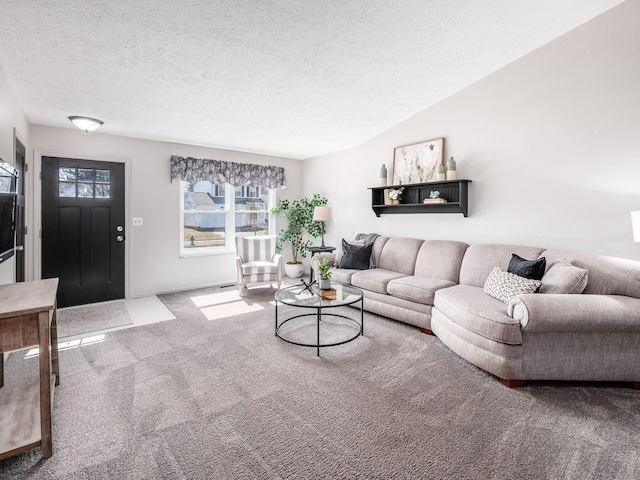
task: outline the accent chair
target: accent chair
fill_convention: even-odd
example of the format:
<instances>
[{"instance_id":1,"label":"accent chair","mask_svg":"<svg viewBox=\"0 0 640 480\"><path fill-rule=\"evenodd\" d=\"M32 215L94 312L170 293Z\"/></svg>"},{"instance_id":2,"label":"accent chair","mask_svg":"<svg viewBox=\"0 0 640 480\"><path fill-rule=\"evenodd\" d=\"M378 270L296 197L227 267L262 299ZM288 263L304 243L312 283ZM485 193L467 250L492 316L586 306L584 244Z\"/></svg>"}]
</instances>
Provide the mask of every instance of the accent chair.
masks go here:
<instances>
[{"instance_id":1,"label":"accent chair","mask_svg":"<svg viewBox=\"0 0 640 480\"><path fill-rule=\"evenodd\" d=\"M264 235L262 236L250 236L236 237L236 242L237 254L236 258L237 274L237 281L239 293L241 296L244 288L250 283L256 283L269 282L270 288L275 281L279 290L281 287L281 283L284 260L282 255L276 253L277 235Z\"/></svg>"}]
</instances>

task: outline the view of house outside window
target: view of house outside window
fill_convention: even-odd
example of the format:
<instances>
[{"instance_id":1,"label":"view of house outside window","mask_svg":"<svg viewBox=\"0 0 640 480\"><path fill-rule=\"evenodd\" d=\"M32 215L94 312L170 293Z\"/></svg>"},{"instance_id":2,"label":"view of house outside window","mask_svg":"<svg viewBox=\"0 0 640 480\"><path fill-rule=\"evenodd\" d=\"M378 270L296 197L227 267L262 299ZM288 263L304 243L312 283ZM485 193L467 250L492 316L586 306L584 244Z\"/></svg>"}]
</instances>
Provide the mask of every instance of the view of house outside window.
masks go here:
<instances>
[{"instance_id":1,"label":"view of house outside window","mask_svg":"<svg viewBox=\"0 0 640 480\"><path fill-rule=\"evenodd\" d=\"M202 181L191 185L183 181L182 215L183 220L181 252L227 249L234 249L234 236L251 235L265 235L270 233L270 218L268 212L274 202L275 192L265 187L253 186L234 186L227 184L213 184L207 181Z\"/></svg>"}]
</instances>

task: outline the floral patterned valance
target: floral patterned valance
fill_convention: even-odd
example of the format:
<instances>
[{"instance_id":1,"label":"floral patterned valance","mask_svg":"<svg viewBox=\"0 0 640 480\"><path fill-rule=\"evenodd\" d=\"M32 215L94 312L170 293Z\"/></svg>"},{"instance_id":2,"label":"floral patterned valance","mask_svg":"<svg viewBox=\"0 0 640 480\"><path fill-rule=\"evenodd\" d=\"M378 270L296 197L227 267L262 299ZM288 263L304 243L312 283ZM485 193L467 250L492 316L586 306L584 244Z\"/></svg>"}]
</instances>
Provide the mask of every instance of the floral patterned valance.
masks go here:
<instances>
[{"instance_id":1,"label":"floral patterned valance","mask_svg":"<svg viewBox=\"0 0 640 480\"><path fill-rule=\"evenodd\" d=\"M245 185L256 186L264 186L269 188L286 187L286 181L283 167L268 166L204 159L198 159L191 157L184 157L173 155L171 159L171 182L178 177L191 184L201 181L209 181L214 184L229 183L235 186Z\"/></svg>"}]
</instances>

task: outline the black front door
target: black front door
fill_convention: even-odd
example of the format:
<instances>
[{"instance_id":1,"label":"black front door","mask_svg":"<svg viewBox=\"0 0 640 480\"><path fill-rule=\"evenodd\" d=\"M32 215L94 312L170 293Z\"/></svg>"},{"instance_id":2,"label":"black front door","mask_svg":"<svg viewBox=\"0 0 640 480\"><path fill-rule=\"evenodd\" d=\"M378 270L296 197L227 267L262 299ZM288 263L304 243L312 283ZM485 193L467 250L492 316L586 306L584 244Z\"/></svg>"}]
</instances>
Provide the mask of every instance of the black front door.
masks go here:
<instances>
[{"instance_id":1,"label":"black front door","mask_svg":"<svg viewBox=\"0 0 640 480\"><path fill-rule=\"evenodd\" d=\"M124 183L124 164L118 163L50 157L42 157L42 278L59 277L58 306L63 307L124 298L125 220Z\"/></svg>"},{"instance_id":2,"label":"black front door","mask_svg":"<svg viewBox=\"0 0 640 480\"><path fill-rule=\"evenodd\" d=\"M18 170L17 191L15 217L15 270L16 282L25 282L25 209L24 180L25 148L20 141L16 138L16 147L14 167Z\"/></svg>"}]
</instances>

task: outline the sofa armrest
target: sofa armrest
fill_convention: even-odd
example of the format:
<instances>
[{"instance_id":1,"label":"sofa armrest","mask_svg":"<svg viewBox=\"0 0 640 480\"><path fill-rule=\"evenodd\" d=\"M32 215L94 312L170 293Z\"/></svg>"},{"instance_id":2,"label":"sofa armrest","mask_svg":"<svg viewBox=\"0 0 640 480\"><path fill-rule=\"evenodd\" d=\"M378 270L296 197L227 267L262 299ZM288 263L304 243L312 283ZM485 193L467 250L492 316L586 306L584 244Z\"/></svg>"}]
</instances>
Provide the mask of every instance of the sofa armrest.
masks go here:
<instances>
[{"instance_id":1,"label":"sofa armrest","mask_svg":"<svg viewBox=\"0 0 640 480\"><path fill-rule=\"evenodd\" d=\"M555 332L566 331L577 332L600 331L606 332L623 331L640 331L640 299L630 297L611 295L596 295L582 294L578 295L562 294L527 294L512 298L508 305L508 315L520 322L523 332Z\"/></svg>"},{"instance_id":2,"label":"sofa armrest","mask_svg":"<svg viewBox=\"0 0 640 480\"><path fill-rule=\"evenodd\" d=\"M318 253L313 256L311 260L311 266L315 272L317 268L323 258L326 258L330 266L337 266L335 264L336 254L332 253Z\"/></svg>"}]
</instances>

